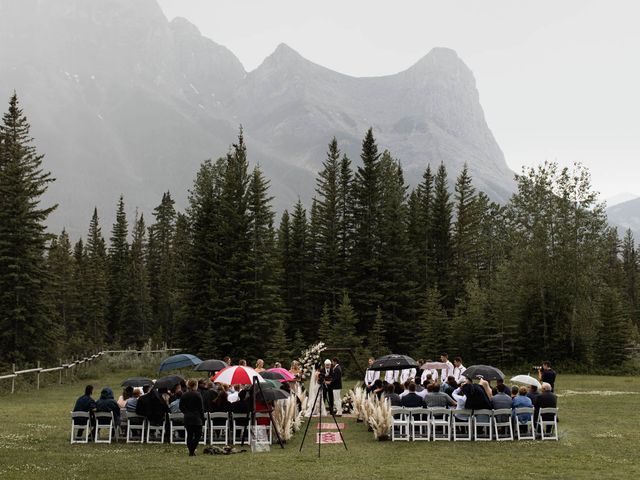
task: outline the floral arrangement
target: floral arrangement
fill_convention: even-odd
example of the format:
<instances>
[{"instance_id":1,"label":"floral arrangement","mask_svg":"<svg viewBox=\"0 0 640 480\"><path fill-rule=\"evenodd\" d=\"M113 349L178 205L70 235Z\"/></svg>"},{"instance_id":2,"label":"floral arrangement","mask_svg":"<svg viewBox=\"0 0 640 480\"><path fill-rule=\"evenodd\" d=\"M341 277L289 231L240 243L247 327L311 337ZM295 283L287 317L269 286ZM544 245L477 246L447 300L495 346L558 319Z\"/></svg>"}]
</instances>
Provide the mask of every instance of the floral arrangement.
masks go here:
<instances>
[{"instance_id":1,"label":"floral arrangement","mask_svg":"<svg viewBox=\"0 0 640 480\"><path fill-rule=\"evenodd\" d=\"M274 409L272 413L274 422L283 441L289 441L295 432L299 431L302 425L308 401L307 395L303 393L300 396L292 395L285 400L275 402ZM298 411L298 398L301 402L302 408Z\"/></svg>"},{"instance_id":2,"label":"floral arrangement","mask_svg":"<svg viewBox=\"0 0 640 480\"><path fill-rule=\"evenodd\" d=\"M303 351L301 356L298 361L301 365L302 371L301 376L303 380L309 378L314 367L316 363L320 362L322 352L327 348L323 342L320 342L316 344L311 346L307 349Z\"/></svg>"},{"instance_id":3,"label":"floral arrangement","mask_svg":"<svg viewBox=\"0 0 640 480\"><path fill-rule=\"evenodd\" d=\"M353 388L353 389L349 390L342 399L342 414L351 414L354 410L354 397L357 392L364 391L360 387L360 382L357 382Z\"/></svg>"}]
</instances>

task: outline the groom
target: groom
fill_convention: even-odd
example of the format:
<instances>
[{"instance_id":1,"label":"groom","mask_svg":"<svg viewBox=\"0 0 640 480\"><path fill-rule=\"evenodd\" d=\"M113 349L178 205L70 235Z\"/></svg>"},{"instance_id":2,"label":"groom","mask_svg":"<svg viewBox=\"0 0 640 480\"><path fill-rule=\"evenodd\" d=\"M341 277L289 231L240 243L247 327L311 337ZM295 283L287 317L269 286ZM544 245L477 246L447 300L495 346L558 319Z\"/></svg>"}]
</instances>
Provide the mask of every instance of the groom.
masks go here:
<instances>
[{"instance_id":1,"label":"groom","mask_svg":"<svg viewBox=\"0 0 640 480\"><path fill-rule=\"evenodd\" d=\"M325 388L323 388L323 400L328 402L330 412L333 412L334 408L333 384L334 378L334 371L331 360L326 359L324 363L324 367L320 371L319 380L319 384L324 384Z\"/></svg>"},{"instance_id":2,"label":"groom","mask_svg":"<svg viewBox=\"0 0 640 480\"><path fill-rule=\"evenodd\" d=\"M332 363L333 371L333 377L332 388L333 398L336 409L336 416L342 416L342 399L341 395L342 383L342 370L338 360L335 356Z\"/></svg>"}]
</instances>

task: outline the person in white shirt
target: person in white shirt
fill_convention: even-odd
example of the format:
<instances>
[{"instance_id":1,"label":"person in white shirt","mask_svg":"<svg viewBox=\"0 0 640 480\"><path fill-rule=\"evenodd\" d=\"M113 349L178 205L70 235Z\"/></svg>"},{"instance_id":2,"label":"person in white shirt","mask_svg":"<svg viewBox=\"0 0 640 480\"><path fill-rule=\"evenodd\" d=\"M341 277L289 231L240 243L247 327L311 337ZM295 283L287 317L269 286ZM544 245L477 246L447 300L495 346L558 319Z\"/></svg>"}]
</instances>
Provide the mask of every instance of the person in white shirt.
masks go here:
<instances>
[{"instance_id":1,"label":"person in white shirt","mask_svg":"<svg viewBox=\"0 0 640 480\"><path fill-rule=\"evenodd\" d=\"M416 370L415 368L411 368L409 369L405 369L400 371L399 378L399 382L404 385L408 380L415 380Z\"/></svg>"},{"instance_id":2,"label":"person in white shirt","mask_svg":"<svg viewBox=\"0 0 640 480\"><path fill-rule=\"evenodd\" d=\"M454 378L458 384L462 383L465 379L465 378L463 374L466 370L462 362L462 358L458 356L459 357L455 357L454 361L454 365L453 374Z\"/></svg>"},{"instance_id":3,"label":"person in white shirt","mask_svg":"<svg viewBox=\"0 0 640 480\"><path fill-rule=\"evenodd\" d=\"M431 375L431 380L435 382L437 382L439 377L438 376L438 371L435 369L424 369L420 380L421 380L422 385L427 379L428 375Z\"/></svg>"},{"instance_id":4,"label":"person in white shirt","mask_svg":"<svg viewBox=\"0 0 640 480\"><path fill-rule=\"evenodd\" d=\"M398 371L394 370L387 370L385 373L385 380L386 382L391 384L397 381L398 377Z\"/></svg>"},{"instance_id":5,"label":"person in white shirt","mask_svg":"<svg viewBox=\"0 0 640 480\"><path fill-rule=\"evenodd\" d=\"M461 387L459 387L452 392L452 396L456 403L456 410L461 410L465 409L466 397L463 393ZM456 415L457 418L464 421L469 417L465 415Z\"/></svg>"},{"instance_id":6,"label":"person in white shirt","mask_svg":"<svg viewBox=\"0 0 640 480\"><path fill-rule=\"evenodd\" d=\"M440 377L443 383L446 382L449 376L453 376L453 372L454 368L453 364L449 361L447 352L443 352L440 357L442 363L446 364L446 367L442 368Z\"/></svg>"},{"instance_id":7,"label":"person in white shirt","mask_svg":"<svg viewBox=\"0 0 640 480\"><path fill-rule=\"evenodd\" d=\"M380 378L380 372L367 369L365 373L364 384L367 391L369 392L373 390L375 381ZM375 362L374 358L370 357L368 361L369 368Z\"/></svg>"}]
</instances>

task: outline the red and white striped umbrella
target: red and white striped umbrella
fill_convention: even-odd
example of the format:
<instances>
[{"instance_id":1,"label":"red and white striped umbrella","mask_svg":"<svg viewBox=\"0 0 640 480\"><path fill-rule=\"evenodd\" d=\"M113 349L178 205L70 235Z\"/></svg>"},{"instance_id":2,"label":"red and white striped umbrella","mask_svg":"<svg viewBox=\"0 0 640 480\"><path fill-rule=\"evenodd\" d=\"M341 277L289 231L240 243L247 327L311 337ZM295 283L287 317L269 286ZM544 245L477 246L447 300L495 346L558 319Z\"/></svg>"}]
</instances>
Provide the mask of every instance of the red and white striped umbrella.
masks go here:
<instances>
[{"instance_id":1,"label":"red and white striped umbrella","mask_svg":"<svg viewBox=\"0 0 640 480\"><path fill-rule=\"evenodd\" d=\"M259 382L265 383L265 381L253 368L245 366L230 366L220 371L213 377L212 381L215 383L222 383L230 385L248 385L253 383L253 379L257 378Z\"/></svg>"}]
</instances>

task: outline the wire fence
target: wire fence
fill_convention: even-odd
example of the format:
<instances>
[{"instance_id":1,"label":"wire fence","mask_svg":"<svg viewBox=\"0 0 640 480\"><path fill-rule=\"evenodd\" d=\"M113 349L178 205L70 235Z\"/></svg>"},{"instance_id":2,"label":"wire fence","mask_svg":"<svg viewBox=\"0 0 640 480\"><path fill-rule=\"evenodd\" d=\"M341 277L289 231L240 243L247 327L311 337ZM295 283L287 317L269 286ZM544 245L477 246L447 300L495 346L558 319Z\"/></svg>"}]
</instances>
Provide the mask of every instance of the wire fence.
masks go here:
<instances>
[{"instance_id":1,"label":"wire fence","mask_svg":"<svg viewBox=\"0 0 640 480\"><path fill-rule=\"evenodd\" d=\"M16 364L12 364L12 372L4 375L0 375L0 381L5 380L11 380L11 388L10 393L13 394L16 390L16 383L19 376L35 374L36 378L35 386L39 391L41 384L41 374L58 372L58 384L62 384L64 379L74 379L78 370L91 364L106 355L127 354L135 355L160 353L169 354L180 351L180 349L173 349L165 348L154 350L107 350L66 363L60 360L60 365L54 367L42 368L38 360L36 368L32 368L20 370L17 369Z\"/></svg>"}]
</instances>

